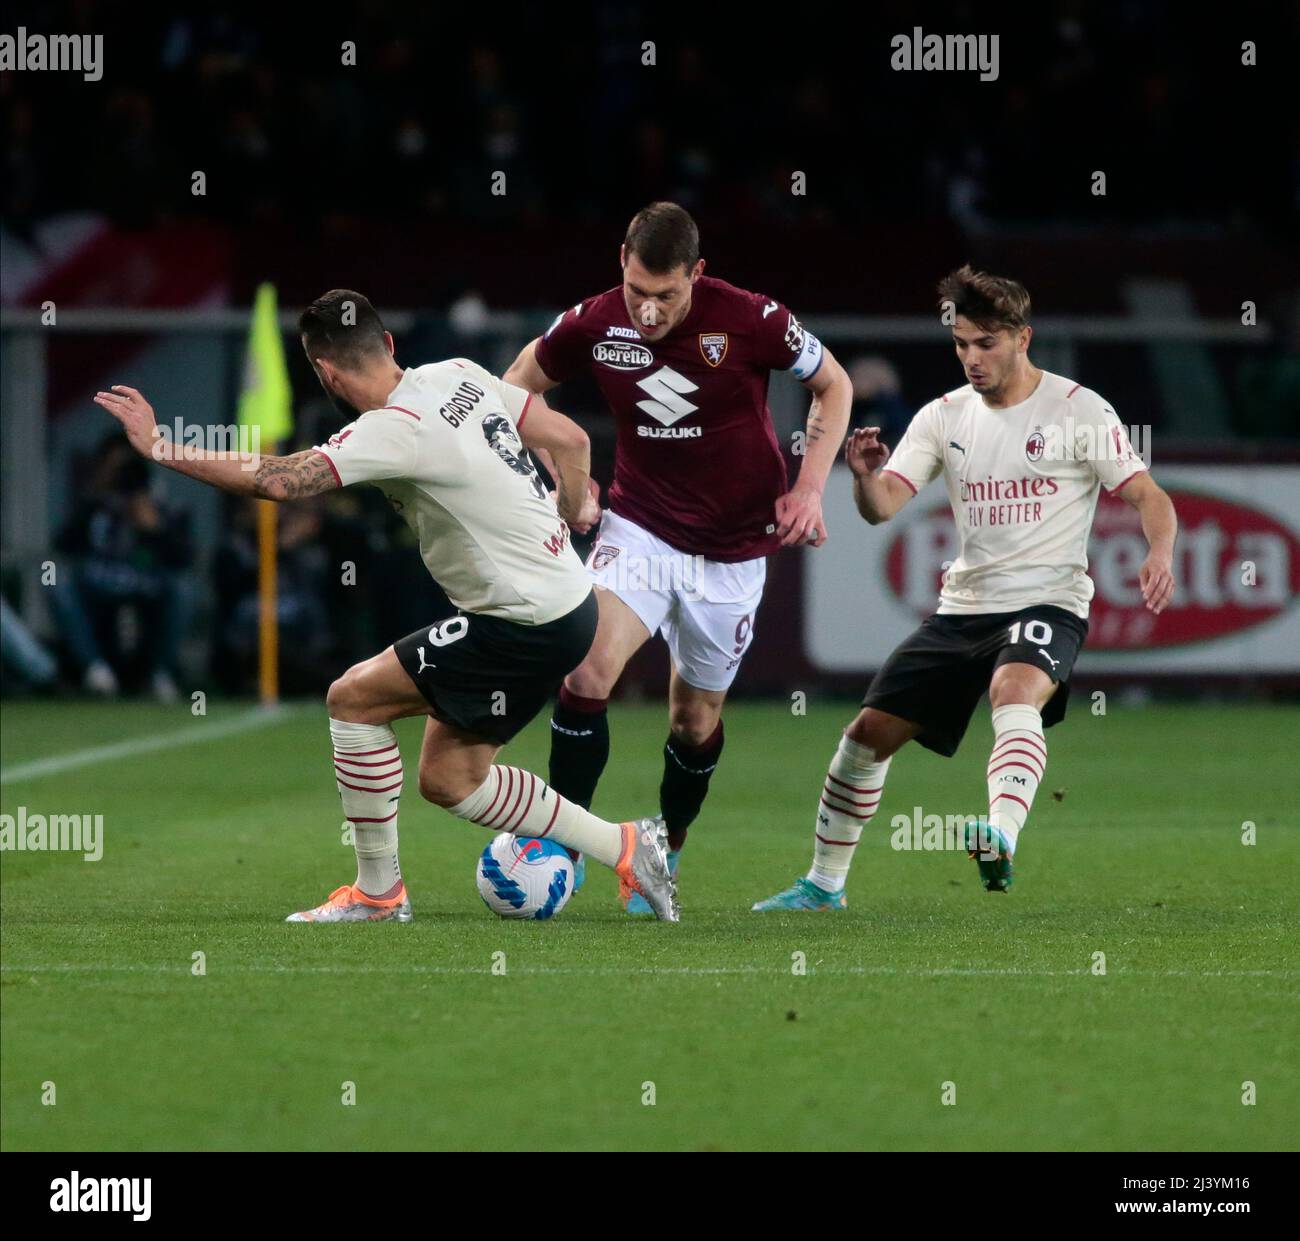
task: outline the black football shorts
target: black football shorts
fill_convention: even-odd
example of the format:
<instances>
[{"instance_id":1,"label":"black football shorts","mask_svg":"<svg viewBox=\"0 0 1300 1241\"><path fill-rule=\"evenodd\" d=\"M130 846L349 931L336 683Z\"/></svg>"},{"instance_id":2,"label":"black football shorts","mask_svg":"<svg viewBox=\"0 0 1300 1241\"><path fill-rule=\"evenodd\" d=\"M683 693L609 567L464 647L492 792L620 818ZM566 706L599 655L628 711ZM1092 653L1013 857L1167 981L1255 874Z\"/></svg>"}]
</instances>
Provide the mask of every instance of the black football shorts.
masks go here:
<instances>
[{"instance_id":1,"label":"black football shorts","mask_svg":"<svg viewBox=\"0 0 1300 1241\"><path fill-rule=\"evenodd\" d=\"M894 650L870 684L862 704L922 726L916 741L945 757L955 754L979 699L987 692L994 670L1005 662L1029 663L1046 671L1059 686L1042 711L1045 728L1064 718L1069 694L1069 676L1089 630L1087 621L1061 608L1043 604L1016 612L969 615L932 615Z\"/></svg>"},{"instance_id":2,"label":"black football shorts","mask_svg":"<svg viewBox=\"0 0 1300 1241\"><path fill-rule=\"evenodd\" d=\"M562 683L564 677L583 661L595 638L598 610L593 590L577 608L556 620L540 625L529 625L491 616L460 613L404 637L393 645L400 662L427 700L434 718L503 745L535 718Z\"/></svg>"}]
</instances>

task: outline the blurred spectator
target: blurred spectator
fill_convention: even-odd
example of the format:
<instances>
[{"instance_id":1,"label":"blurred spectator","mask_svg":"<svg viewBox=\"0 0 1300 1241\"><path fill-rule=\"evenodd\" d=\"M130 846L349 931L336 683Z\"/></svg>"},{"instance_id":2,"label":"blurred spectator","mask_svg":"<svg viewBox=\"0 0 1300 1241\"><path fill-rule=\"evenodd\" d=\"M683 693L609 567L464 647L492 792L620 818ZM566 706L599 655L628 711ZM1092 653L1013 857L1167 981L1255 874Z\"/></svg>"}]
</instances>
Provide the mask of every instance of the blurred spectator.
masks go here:
<instances>
[{"instance_id":1,"label":"blurred spectator","mask_svg":"<svg viewBox=\"0 0 1300 1241\"><path fill-rule=\"evenodd\" d=\"M0 595L0 665L7 674L11 674L25 685L43 688L53 685L57 676L57 661L36 639L4 598Z\"/></svg>"},{"instance_id":2,"label":"blurred spectator","mask_svg":"<svg viewBox=\"0 0 1300 1241\"><path fill-rule=\"evenodd\" d=\"M331 559L322 541L326 510L321 499L309 499L279 507L277 529L278 553L277 594L281 689L285 694L315 693L330 682L336 662L335 610L327 605ZM226 535L218 549L214 564L216 599L213 670L219 688L228 693L248 692L256 683L259 654L259 559L256 500L237 501Z\"/></svg>"},{"instance_id":3,"label":"blurred spectator","mask_svg":"<svg viewBox=\"0 0 1300 1241\"><path fill-rule=\"evenodd\" d=\"M149 464L137 455L116 431L101 443L91 480L55 545L65 558L49 597L58 626L86 690L105 696L117 694L127 668L140 664L152 695L161 701L173 701L179 696L175 680L179 644L188 616L181 573L193 562L189 512L150 494Z\"/></svg>"},{"instance_id":4,"label":"blurred spectator","mask_svg":"<svg viewBox=\"0 0 1300 1241\"><path fill-rule=\"evenodd\" d=\"M881 439L892 447L905 430L914 412L907 404L902 396L900 379L892 363L880 356L863 356L855 359L846 367L852 383L853 395L850 417L850 429L857 429L867 426L881 427Z\"/></svg>"}]
</instances>

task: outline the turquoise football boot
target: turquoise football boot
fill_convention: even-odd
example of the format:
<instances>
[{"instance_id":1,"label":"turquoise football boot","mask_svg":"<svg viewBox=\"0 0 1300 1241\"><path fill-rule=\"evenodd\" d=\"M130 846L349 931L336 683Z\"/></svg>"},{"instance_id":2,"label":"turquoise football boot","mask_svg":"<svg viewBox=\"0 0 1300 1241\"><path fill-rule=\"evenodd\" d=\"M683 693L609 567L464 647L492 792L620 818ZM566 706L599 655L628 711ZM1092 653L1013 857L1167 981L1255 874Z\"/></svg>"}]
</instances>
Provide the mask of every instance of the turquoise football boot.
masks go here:
<instances>
[{"instance_id":1,"label":"turquoise football boot","mask_svg":"<svg viewBox=\"0 0 1300 1241\"><path fill-rule=\"evenodd\" d=\"M573 891L575 895L581 888L585 880L585 854L579 852L574 860L574 886Z\"/></svg>"},{"instance_id":2,"label":"turquoise football boot","mask_svg":"<svg viewBox=\"0 0 1300 1241\"><path fill-rule=\"evenodd\" d=\"M847 908L845 891L828 892L805 877L799 877L791 887L753 905L752 911L764 912L789 910L796 911L819 911L842 910Z\"/></svg>"},{"instance_id":3,"label":"turquoise football boot","mask_svg":"<svg viewBox=\"0 0 1300 1241\"><path fill-rule=\"evenodd\" d=\"M985 818L977 817L967 821L965 832L965 845L969 857L976 860L980 879L986 892L1007 892L1014 882L1013 849L1000 829L990 826Z\"/></svg>"}]
</instances>

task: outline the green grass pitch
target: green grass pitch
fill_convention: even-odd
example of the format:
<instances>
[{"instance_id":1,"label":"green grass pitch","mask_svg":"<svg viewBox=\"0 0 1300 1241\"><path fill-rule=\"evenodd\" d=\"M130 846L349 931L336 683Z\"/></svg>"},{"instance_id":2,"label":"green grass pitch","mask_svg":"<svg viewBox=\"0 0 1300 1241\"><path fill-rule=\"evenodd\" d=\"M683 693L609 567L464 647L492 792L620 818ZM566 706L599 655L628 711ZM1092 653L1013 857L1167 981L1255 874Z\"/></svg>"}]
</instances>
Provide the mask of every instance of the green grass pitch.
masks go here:
<instances>
[{"instance_id":1,"label":"green grass pitch","mask_svg":"<svg viewBox=\"0 0 1300 1241\"><path fill-rule=\"evenodd\" d=\"M8 704L4 706L2 811L104 814L104 858L29 852L3 854L2 1131L4 1149L927 1149L1295 1149L1298 1135L1300 800L1294 709L1224 706L1079 709L1049 735L1049 773L1021 844L1014 892L987 896L963 853L899 853L888 846L893 814L981 812L990 732L985 710L952 761L909 747L895 762L880 812L858 851L846 914L756 915L748 907L806 870L818 786L851 703L813 701L802 717L777 702L730 706L727 750L683 861L681 925L626 919L612 875L591 865L587 886L554 923L503 924L481 905L471 872L487 834L419 801L413 777L420 722L398 724L409 780L401 821L403 863L417 915L412 925L289 927L284 914L317 902L355 873L331 776L324 706L297 706L272 725L49 774L22 776L20 764L90 747L222 727L250 707L214 702L206 720L155 705ZM663 708L614 704L612 758L594 808L615 819L653 812L666 724ZM544 774L548 727L540 718L507 751L509 760ZM206 954L206 975L191 973L194 952ZM1256 823L1256 844L1241 843L1246 820Z\"/></svg>"}]
</instances>

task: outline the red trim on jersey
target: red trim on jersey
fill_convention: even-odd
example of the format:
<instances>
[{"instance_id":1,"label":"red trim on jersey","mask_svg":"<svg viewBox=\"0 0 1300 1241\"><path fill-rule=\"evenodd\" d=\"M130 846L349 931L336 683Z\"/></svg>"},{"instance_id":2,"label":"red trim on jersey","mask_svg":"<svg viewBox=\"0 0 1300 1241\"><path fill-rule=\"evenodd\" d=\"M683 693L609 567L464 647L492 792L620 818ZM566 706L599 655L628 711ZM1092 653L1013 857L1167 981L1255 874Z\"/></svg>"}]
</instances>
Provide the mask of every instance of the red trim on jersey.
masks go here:
<instances>
[{"instance_id":1,"label":"red trim on jersey","mask_svg":"<svg viewBox=\"0 0 1300 1241\"><path fill-rule=\"evenodd\" d=\"M902 480L911 490L914 495L918 494L918 489L911 481L900 473L894 470L886 468L882 468L881 473L888 473Z\"/></svg>"},{"instance_id":2,"label":"red trim on jersey","mask_svg":"<svg viewBox=\"0 0 1300 1241\"><path fill-rule=\"evenodd\" d=\"M422 420L420 415L416 414L412 411L403 407L394 406L380 407L386 410L393 410L405 413L413 417L418 421Z\"/></svg>"},{"instance_id":3,"label":"red trim on jersey","mask_svg":"<svg viewBox=\"0 0 1300 1241\"><path fill-rule=\"evenodd\" d=\"M1111 496L1118 495L1121 490L1137 477L1148 472L1146 468L1144 467L1136 470L1113 489L1106 493Z\"/></svg>"},{"instance_id":4,"label":"red trim on jersey","mask_svg":"<svg viewBox=\"0 0 1300 1241\"><path fill-rule=\"evenodd\" d=\"M1077 383L1070 391L1067 395L1067 399L1073 396L1074 392L1075 392L1082 386L1081 383Z\"/></svg>"},{"instance_id":5,"label":"red trim on jersey","mask_svg":"<svg viewBox=\"0 0 1300 1241\"><path fill-rule=\"evenodd\" d=\"M516 423L516 428L521 428L528 413L531 402L534 394L529 393L522 411Z\"/></svg>"},{"instance_id":6,"label":"red trim on jersey","mask_svg":"<svg viewBox=\"0 0 1300 1241\"><path fill-rule=\"evenodd\" d=\"M313 448L313 450L323 456L329 465L339 487L342 488L344 485L334 463L328 454L319 448Z\"/></svg>"},{"instance_id":7,"label":"red trim on jersey","mask_svg":"<svg viewBox=\"0 0 1300 1241\"><path fill-rule=\"evenodd\" d=\"M941 398L943 402L948 403L949 401L949 396L945 393Z\"/></svg>"}]
</instances>

